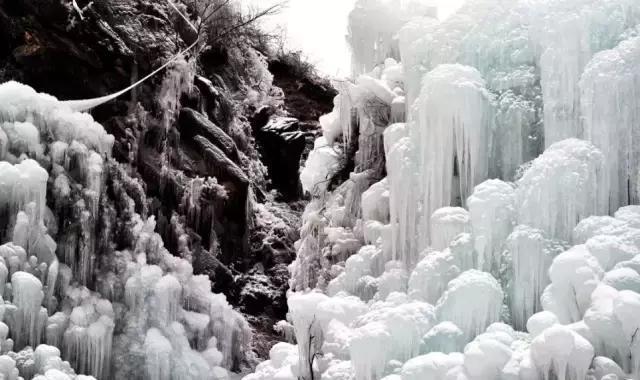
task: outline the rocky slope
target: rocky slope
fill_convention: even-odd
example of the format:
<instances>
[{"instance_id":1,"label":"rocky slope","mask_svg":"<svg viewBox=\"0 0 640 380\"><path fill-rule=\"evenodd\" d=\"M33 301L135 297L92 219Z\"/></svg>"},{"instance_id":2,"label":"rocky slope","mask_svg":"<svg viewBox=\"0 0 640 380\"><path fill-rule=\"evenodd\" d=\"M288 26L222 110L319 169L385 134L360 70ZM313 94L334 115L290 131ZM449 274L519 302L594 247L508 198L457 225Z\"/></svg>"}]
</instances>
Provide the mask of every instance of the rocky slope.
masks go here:
<instances>
[{"instance_id":1,"label":"rocky slope","mask_svg":"<svg viewBox=\"0 0 640 380\"><path fill-rule=\"evenodd\" d=\"M294 242L298 239L297 224L304 202L298 178L299 165L312 146L317 130L317 116L330 110L334 92L329 85L312 76L301 76L288 63L273 61L269 64L252 40L244 38L218 43L180 61L164 72L116 100L94 109L91 114L116 138L108 176L112 196L124 190L135 211L144 217L155 216L159 233L172 254L190 258L197 274L208 274L215 291L224 293L230 302L247 315L257 331L254 347L262 356L274 338L272 325L286 314L287 265L295 258ZM146 0L117 0L77 1L81 14L66 0L0 0L0 81L17 80L62 99L78 99L102 96L120 90L157 67L195 40L196 36L166 2ZM124 231L125 217L115 210L116 227ZM104 245L106 249L124 244L115 238Z\"/></svg>"}]
</instances>

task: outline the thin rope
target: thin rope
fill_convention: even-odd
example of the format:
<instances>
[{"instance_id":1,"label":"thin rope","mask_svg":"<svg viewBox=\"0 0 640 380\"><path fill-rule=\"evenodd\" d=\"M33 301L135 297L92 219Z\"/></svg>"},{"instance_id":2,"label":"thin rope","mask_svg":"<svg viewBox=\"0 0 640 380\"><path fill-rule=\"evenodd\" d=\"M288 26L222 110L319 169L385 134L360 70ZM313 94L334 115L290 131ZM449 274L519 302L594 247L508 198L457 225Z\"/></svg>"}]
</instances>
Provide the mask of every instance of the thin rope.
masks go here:
<instances>
[{"instance_id":1,"label":"thin rope","mask_svg":"<svg viewBox=\"0 0 640 380\"><path fill-rule=\"evenodd\" d=\"M89 99L73 100L63 101L62 103L73 111L78 112L85 112L117 98L133 89L163 70L197 45L199 41L199 37L195 42L185 49L181 51L170 59L164 64L140 80L126 88L113 94L108 95L101 97ZM197 32L196 28L180 10L173 4L171 0L168 0L169 3L176 12Z\"/></svg>"},{"instance_id":2,"label":"thin rope","mask_svg":"<svg viewBox=\"0 0 640 380\"><path fill-rule=\"evenodd\" d=\"M171 0L167 0L170 5L181 17L197 34L198 32L198 30L192 22L183 14Z\"/></svg>"}]
</instances>

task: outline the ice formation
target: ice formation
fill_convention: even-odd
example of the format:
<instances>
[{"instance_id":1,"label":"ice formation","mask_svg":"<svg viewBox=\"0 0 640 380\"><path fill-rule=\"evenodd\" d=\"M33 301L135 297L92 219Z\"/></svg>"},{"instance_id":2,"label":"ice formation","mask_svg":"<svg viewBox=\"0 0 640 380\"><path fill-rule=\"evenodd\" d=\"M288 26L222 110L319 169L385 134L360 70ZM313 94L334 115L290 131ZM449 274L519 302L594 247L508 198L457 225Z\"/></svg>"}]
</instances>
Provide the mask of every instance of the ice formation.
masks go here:
<instances>
[{"instance_id":1,"label":"ice formation","mask_svg":"<svg viewBox=\"0 0 640 380\"><path fill-rule=\"evenodd\" d=\"M228 372L244 355L250 339L248 324L241 315L232 309L223 296L211 293L211 283L207 277L195 276L188 260L169 254L155 230L155 218L138 214L132 197L138 186L110 159L113 138L88 114L74 111L75 103L66 103L15 82L0 84L0 185L3 194L0 205L2 215L0 257L0 286L3 303L0 313L0 374L6 379L100 379L138 377L152 379L172 379L187 378L228 379ZM125 213L121 220L128 230L127 239L118 246L109 242L116 213ZM122 201L117 206L109 197L108 192Z\"/></svg>"},{"instance_id":2,"label":"ice formation","mask_svg":"<svg viewBox=\"0 0 640 380\"><path fill-rule=\"evenodd\" d=\"M309 352L280 345L249 379L285 379L426 380L586 380L639 379L640 365L637 318L640 301L640 212L638 206L638 77L640 3L633 0L470 0L450 18L440 22L424 11L402 14L407 2L391 8L388 1L358 1L350 20L355 76L353 82L341 82L334 112L323 118L323 136L316 144L316 155L329 148L342 159L354 158L356 168L342 185L331 163L316 171L311 161L302 177L330 177L333 185L320 189L306 209L297 259L292 265L291 301L324 293L323 303L337 302L330 317L319 307L305 310L302 327L315 317L321 322L312 331L324 341L310 352L323 354L310 359Z\"/></svg>"}]
</instances>

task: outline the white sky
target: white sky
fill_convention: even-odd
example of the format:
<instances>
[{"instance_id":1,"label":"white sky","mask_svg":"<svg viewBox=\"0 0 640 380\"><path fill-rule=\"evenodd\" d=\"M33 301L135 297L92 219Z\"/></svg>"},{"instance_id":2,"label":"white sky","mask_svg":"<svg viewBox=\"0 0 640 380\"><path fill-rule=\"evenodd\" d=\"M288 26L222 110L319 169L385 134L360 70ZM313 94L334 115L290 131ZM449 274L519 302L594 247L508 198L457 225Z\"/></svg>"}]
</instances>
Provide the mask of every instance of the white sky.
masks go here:
<instances>
[{"instance_id":1,"label":"white sky","mask_svg":"<svg viewBox=\"0 0 640 380\"><path fill-rule=\"evenodd\" d=\"M319 70L329 75L348 75L350 68L350 54L345 38L347 27L347 18L349 13L353 8L355 0L289 0L287 10L270 22L285 29L290 48L301 49L308 57L311 62L317 65ZM438 6L440 18L444 18L454 12L465 0L432 0Z\"/></svg>"}]
</instances>

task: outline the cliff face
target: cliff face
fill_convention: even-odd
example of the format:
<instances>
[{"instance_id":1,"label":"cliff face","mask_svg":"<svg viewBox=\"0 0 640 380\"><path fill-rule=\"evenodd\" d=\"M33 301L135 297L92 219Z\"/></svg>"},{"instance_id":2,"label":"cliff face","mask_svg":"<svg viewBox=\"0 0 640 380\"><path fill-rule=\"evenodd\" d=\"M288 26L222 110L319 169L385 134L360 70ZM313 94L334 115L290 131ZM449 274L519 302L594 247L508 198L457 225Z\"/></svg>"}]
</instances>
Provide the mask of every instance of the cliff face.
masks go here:
<instances>
[{"instance_id":1,"label":"cliff face","mask_svg":"<svg viewBox=\"0 0 640 380\"><path fill-rule=\"evenodd\" d=\"M298 237L298 219L304 203L298 178L299 164L309 150L317 131L316 117L330 109L334 91L326 84L311 77L300 77L288 66L274 61L270 66L248 39L225 41L184 59L120 98L93 110L92 114L115 139L108 183L117 183L124 176L131 185L125 189L135 211L144 217L155 216L158 231L170 253L191 259L196 274L207 274L212 281L214 291L224 293L232 304L247 315L259 332L255 347L262 355L273 335L272 324L286 313L287 266L295 257L294 243ZM153 70L193 41L196 37L166 2L145 0L117 0L77 1L81 14L67 0L0 0L0 81L17 80L61 99L78 99L102 96L120 90ZM115 239L112 246L123 245Z\"/></svg>"}]
</instances>

